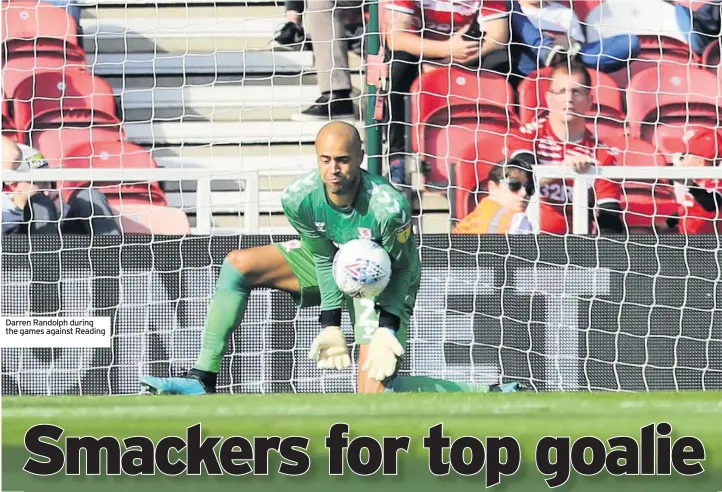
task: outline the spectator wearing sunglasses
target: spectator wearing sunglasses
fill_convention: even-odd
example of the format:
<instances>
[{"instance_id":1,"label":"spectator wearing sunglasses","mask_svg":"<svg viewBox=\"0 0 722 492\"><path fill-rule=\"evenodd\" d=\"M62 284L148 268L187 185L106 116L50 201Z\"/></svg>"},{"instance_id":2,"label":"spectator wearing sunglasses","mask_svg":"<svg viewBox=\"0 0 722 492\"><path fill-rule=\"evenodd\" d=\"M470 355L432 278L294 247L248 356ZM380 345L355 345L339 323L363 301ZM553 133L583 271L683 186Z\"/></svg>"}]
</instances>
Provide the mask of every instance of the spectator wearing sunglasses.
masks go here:
<instances>
[{"instance_id":1,"label":"spectator wearing sunglasses","mask_svg":"<svg viewBox=\"0 0 722 492\"><path fill-rule=\"evenodd\" d=\"M520 159L512 159L493 167L488 176L488 183L489 195L483 199L472 212L457 224L453 231L454 234L527 234L533 232L531 223L525 213L529 197L534 194L534 181L531 166L526 162Z\"/></svg>"},{"instance_id":2,"label":"spectator wearing sunglasses","mask_svg":"<svg viewBox=\"0 0 722 492\"><path fill-rule=\"evenodd\" d=\"M586 116L594 103L591 91L591 77L585 66L575 61L564 61L555 65L550 75L550 83L546 98L549 109L547 116L523 126L519 131L509 138L515 140L517 151L510 150L511 156L524 155L542 165L567 166L571 172L586 173L591 166L616 166L615 154L588 129ZM540 207L540 228L542 232L560 235L572 233L572 200L573 180L547 179L539 181ZM620 204L621 188L620 183L597 178L590 196L590 206L597 209L590 220L596 232L603 234L622 233L624 229Z\"/></svg>"}]
</instances>

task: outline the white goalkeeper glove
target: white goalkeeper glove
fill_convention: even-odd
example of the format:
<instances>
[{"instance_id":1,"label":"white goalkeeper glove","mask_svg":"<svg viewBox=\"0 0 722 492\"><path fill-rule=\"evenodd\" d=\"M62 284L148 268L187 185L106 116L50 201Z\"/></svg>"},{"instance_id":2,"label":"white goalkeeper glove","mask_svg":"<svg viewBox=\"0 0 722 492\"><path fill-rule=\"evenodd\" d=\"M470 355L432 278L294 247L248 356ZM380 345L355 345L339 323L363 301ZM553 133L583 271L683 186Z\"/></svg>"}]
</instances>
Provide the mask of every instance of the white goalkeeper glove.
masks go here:
<instances>
[{"instance_id":1,"label":"white goalkeeper glove","mask_svg":"<svg viewBox=\"0 0 722 492\"><path fill-rule=\"evenodd\" d=\"M369 377L383 382L395 373L398 360L404 353L403 347L390 329L380 327L376 329L369 345L367 359L362 369L368 373Z\"/></svg>"},{"instance_id":2,"label":"white goalkeeper glove","mask_svg":"<svg viewBox=\"0 0 722 492\"><path fill-rule=\"evenodd\" d=\"M328 326L316 336L311 346L308 356L311 360L316 360L318 369L342 369L351 365L351 361L345 337L339 326Z\"/></svg>"}]
</instances>

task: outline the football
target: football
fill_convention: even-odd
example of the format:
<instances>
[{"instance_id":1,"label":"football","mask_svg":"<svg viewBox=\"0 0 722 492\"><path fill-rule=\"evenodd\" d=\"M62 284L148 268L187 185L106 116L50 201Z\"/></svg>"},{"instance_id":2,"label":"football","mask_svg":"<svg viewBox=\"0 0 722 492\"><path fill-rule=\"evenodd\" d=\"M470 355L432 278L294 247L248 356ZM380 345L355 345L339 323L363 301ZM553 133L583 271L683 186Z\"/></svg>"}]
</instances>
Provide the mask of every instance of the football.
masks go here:
<instances>
[{"instance_id":1,"label":"football","mask_svg":"<svg viewBox=\"0 0 722 492\"><path fill-rule=\"evenodd\" d=\"M389 282L391 274L391 260L385 250L378 244L368 239L356 239L341 245L334 258L333 265L333 277L340 291L352 297L359 298L372 298L381 294Z\"/></svg>"}]
</instances>

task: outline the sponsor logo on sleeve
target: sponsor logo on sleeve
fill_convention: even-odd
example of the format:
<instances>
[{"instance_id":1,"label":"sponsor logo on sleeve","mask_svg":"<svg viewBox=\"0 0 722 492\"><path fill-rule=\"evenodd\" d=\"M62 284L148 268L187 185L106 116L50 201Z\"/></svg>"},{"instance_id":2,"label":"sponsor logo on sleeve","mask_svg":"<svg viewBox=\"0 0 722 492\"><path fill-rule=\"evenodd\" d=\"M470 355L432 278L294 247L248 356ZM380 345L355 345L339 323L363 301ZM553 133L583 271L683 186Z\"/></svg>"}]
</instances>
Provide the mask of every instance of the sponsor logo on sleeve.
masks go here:
<instances>
[{"instance_id":1,"label":"sponsor logo on sleeve","mask_svg":"<svg viewBox=\"0 0 722 492\"><path fill-rule=\"evenodd\" d=\"M399 243L403 243L407 242L411 235L412 231L412 227L411 222L407 222L405 225L398 229L397 234L397 239Z\"/></svg>"}]
</instances>

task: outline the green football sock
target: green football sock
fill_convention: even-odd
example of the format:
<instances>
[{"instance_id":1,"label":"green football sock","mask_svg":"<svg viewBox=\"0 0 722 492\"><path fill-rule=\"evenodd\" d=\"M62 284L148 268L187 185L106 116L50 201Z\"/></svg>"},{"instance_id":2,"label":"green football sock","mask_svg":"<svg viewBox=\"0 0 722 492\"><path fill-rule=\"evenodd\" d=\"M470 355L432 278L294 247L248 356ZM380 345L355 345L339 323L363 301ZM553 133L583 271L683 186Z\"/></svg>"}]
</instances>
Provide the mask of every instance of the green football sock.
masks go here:
<instances>
[{"instance_id":1,"label":"green football sock","mask_svg":"<svg viewBox=\"0 0 722 492\"><path fill-rule=\"evenodd\" d=\"M226 352L229 339L232 333L240 324L244 316L251 287L249 281L226 259L222 266L216 285L216 289L204 327L202 346L194 368L217 374L220 370L223 356Z\"/></svg>"},{"instance_id":2,"label":"green football sock","mask_svg":"<svg viewBox=\"0 0 722 492\"><path fill-rule=\"evenodd\" d=\"M403 376L392 379L386 386L386 391L399 393L404 392L450 393L490 393L490 385L466 383L430 378L422 376Z\"/></svg>"}]
</instances>

